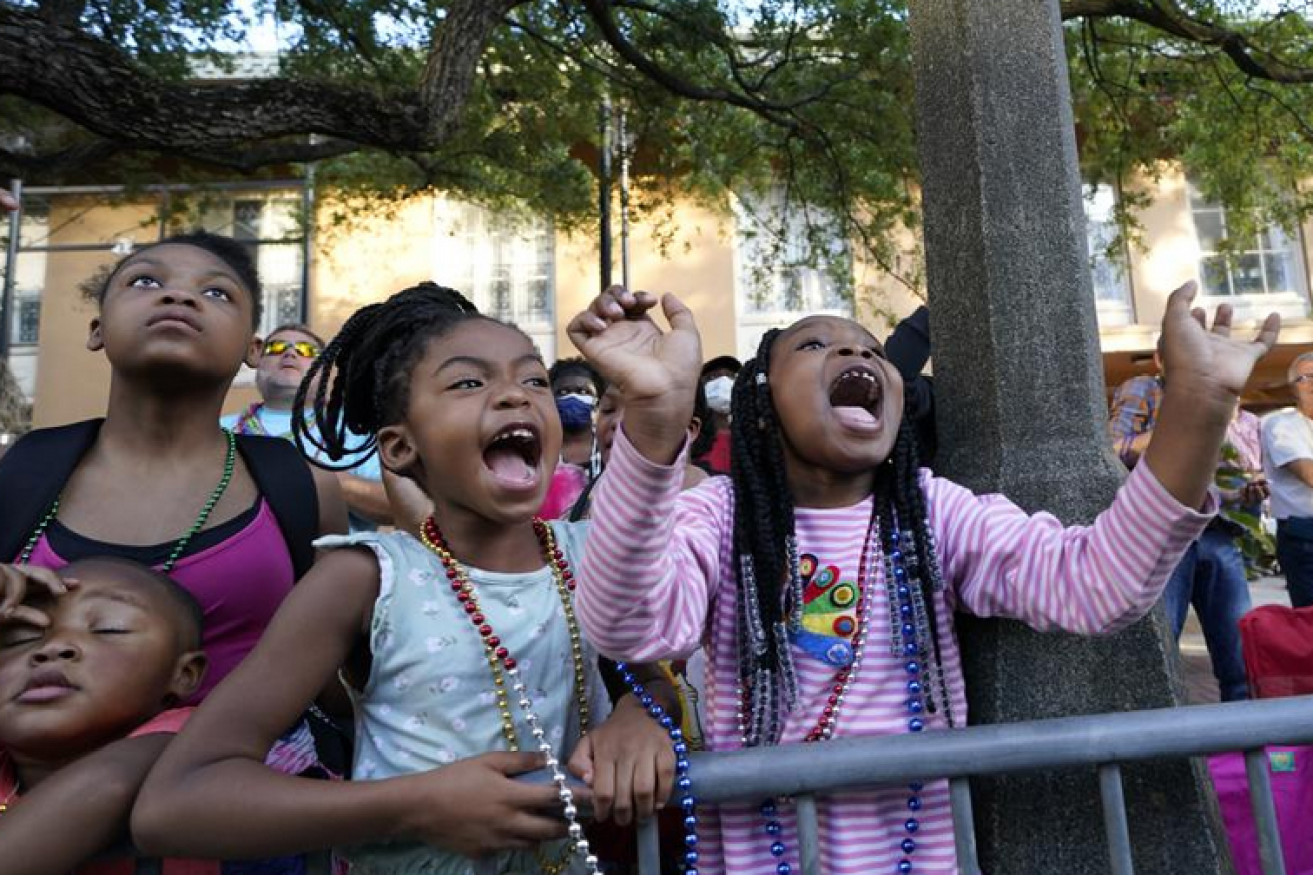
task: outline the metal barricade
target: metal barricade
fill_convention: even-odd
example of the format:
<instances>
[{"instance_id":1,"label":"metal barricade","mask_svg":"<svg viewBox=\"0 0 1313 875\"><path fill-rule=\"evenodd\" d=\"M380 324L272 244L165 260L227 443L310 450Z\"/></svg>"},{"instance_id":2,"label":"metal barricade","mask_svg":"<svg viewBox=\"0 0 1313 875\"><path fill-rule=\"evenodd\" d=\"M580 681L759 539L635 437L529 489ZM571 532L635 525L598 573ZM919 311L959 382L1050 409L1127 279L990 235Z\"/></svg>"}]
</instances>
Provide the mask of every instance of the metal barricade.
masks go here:
<instances>
[{"instance_id":1,"label":"metal barricade","mask_svg":"<svg viewBox=\"0 0 1313 875\"><path fill-rule=\"evenodd\" d=\"M1113 875L1131 875L1133 869L1120 766L1125 763L1244 751L1264 875L1284 875L1285 871L1264 745L1313 743L1313 696L1302 697L1086 716L895 736L840 739L820 745L795 744L723 753L703 753L690 755L693 792L701 805L790 795L796 800L802 875L822 875L815 796L837 791L898 785L934 778L949 779L958 864L963 875L979 875L969 781L970 777L1039 770L1097 766ZM660 875L659 842L655 820L640 825L640 875ZM933 775L913 764L935 763Z\"/></svg>"}]
</instances>

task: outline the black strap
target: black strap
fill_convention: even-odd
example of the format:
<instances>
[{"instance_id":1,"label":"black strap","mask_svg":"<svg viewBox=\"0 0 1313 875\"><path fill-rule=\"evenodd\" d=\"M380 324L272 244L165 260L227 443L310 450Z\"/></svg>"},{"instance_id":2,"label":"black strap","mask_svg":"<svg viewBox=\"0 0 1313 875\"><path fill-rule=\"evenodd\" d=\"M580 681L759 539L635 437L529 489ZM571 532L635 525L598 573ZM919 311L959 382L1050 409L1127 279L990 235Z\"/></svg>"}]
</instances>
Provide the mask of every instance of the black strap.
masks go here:
<instances>
[{"instance_id":1,"label":"black strap","mask_svg":"<svg viewBox=\"0 0 1313 875\"><path fill-rule=\"evenodd\" d=\"M15 560L45 514L60 494L81 459L93 444L104 419L92 419L64 426L33 431L22 437L0 460L0 562Z\"/></svg>"},{"instance_id":2,"label":"black strap","mask_svg":"<svg viewBox=\"0 0 1313 875\"><path fill-rule=\"evenodd\" d=\"M279 524L290 554L296 578L300 579L310 569L315 557L313 542L319 531L319 507L317 489L309 465L296 447L287 440L267 436L238 434L237 439L239 449L261 494L269 504Z\"/></svg>"},{"instance_id":3,"label":"black strap","mask_svg":"<svg viewBox=\"0 0 1313 875\"><path fill-rule=\"evenodd\" d=\"M63 489L79 462L95 441L104 419L94 419L63 426L33 431L21 438L0 460L0 562L16 559L26 542ZM283 534L298 579L308 571L314 560L313 540L318 535L319 511L317 491L309 466L294 446L285 440L260 436L237 435L238 445L261 495L267 500Z\"/></svg>"}]
</instances>

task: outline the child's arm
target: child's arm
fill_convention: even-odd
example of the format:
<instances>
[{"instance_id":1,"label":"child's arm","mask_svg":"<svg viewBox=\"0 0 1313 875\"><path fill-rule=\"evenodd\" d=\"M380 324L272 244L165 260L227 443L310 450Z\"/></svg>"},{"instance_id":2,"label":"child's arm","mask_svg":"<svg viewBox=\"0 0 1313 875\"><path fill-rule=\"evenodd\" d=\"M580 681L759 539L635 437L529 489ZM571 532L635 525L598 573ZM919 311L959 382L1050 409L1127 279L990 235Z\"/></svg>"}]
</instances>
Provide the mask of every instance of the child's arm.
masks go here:
<instances>
[{"instance_id":1,"label":"child's arm","mask_svg":"<svg viewBox=\"0 0 1313 875\"><path fill-rule=\"evenodd\" d=\"M358 645L363 646L380 584L375 557L361 550L341 549L320 560L287 598L254 651L209 697L160 760L144 786L132 818L133 835L144 851L157 855L228 859L268 857L342 845L391 840L417 841L469 856L530 846L565 834L565 822L541 814L558 804L552 785L530 786L509 777L542 765L536 754L489 753L433 771L379 781L328 782L281 774L264 765L265 753L284 730L292 724Z\"/></svg>"},{"instance_id":2,"label":"child's arm","mask_svg":"<svg viewBox=\"0 0 1313 875\"><path fill-rule=\"evenodd\" d=\"M656 303L652 296L613 288L600 296L570 323L571 339L607 381L617 385L625 400L625 416L614 442L608 468L594 492L591 529L580 570L577 611L588 637L604 654L635 662L685 655L699 646L714 588L720 578L722 532L732 503L728 486L715 480L680 495L684 464L682 454L700 371L700 342L690 312L671 295L662 301L672 331L663 334L646 314Z\"/></svg>"},{"instance_id":3,"label":"child's arm","mask_svg":"<svg viewBox=\"0 0 1313 875\"><path fill-rule=\"evenodd\" d=\"M317 467L307 462L312 473L318 498L319 516L319 535L344 534L349 531L349 520L347 506L340 483L334 473Z\"/></svg>"},{"instance_id":4,"label":"child's arm","mask_svg":"<svg viewBox=\"0 0 1313 875\"><path fill-rule=\"evenodd\" d=\"M1172 294L1164 322L1164 357L1168 359L1166 392L1150 449L1119 491L1114 502L1090 527L1065 527L1050 514L1027 515L1000 495L979 497L945 480L928 480L931 512L947 576L964 606L977 615L1015 617L1041 629L1056 627L1083 634L1108 633L1126 625L1150 609L1181 555L1211 518L1214 508L1199 512L1212 482L1220 448L1240 392L1255 361L1274 343L1278 326L1271 316L1253 344L1229 340L1229 309L1221 308L1212 334L1203 330L1202 315L1192 317L1187 307L1194 288L1190 284Z\"/></svg>"},{"instance_id":5,"label":"child's arm","mask_svg":"<svg viewBox=\"0 0 1313 875\"><path fill-rule=\"evenodd\" d=\"M72 870L127 840L129 815L143 781L173 735L153 734L116 741L50 775L0 819L0 854L5 875L45 875Z\"/></svg>"}]
</instances>

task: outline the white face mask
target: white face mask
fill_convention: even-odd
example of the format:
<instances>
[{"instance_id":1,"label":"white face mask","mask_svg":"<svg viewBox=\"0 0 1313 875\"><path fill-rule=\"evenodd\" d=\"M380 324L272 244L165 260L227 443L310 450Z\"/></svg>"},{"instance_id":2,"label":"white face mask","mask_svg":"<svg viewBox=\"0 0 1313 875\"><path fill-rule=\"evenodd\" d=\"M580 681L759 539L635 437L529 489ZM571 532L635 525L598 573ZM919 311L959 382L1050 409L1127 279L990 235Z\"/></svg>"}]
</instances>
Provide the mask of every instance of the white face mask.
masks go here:
<instances>
[{"instance_id":1,"label":"white face mask","mask_svg":"<svg viewBox=\"0 0 1313 875\"><path fill-rule=\"evenodd\" d=\"M734 381L732 377L722 376L709 381L704 386L704 393L709 408L714 412L720 414L729 414L731 407L731 400Z\"/></svg>"}]
</instances>

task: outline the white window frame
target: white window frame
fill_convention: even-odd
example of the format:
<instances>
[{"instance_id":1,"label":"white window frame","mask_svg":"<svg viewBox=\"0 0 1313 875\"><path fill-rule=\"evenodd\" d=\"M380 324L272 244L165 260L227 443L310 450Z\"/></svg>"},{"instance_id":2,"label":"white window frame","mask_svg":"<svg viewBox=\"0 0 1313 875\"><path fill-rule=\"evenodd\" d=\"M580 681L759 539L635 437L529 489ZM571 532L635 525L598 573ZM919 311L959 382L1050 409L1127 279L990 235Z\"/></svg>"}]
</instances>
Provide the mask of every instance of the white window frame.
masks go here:
<instances>
[{"instance_id":1,"label":"white window frame","mask_svg":"<svg viewBox=\"0 0 1313 875\"><path fill-rule=\"evenodd\" d=\"M435 244L433 248L432 275L435 281L464 293L484 314L515 324L531 338L546 362L553 360L556 350L556 242L554 225L549 218L497 212L477 205L446 197L434 199ZM501 303L494 300L494 285L499 279L503 282ZM542 293L545 306L535 306L532 296Z\"/></svg>"},{"instance_id":2,"label":"white window frame","mask_svg":"<svg viewBox=\"0 0 1313 875\"><path fill-rule=\"evenodd\" d=\"M851 255L847 240L842 235L840 223L832 217L819 215L813 207L810 215L802 214L803 206L786 212L783 191L777 187L762 195L731 195L734 218L735 243L733 252L737 355L744 361L755 356L762 336L772 328L783 328L805 316L821 314L853 318L852 299L839 294L834 280L824 268L808 266L808 225L835 228L828 258L840 260L851 268ZM790 283L794 287L792 307L788 300Z\"/></svg>"},{"instance_id":3,"label":"white window frame","mask_svg":"<svg viewBox=\"0 0 1313 875\"><path fill-rule=\"evenodd\" d=\"M1124 239L1120 245L1122 259L1109 257L1108 248L1120 232L1115 216L1117 201L1116 189L1109 184L1093 186L1085 184L1082 188L1089 266L1099 326L1103 328L1129 325L1134 322L1134 297Z\"/></svg>"},{"instance_id":4,"label":"white window frame","mask_svg":"<svg viewBox=\"0 0 1313 875\"><path fill-rule=\"evenodd\" d=\"M1194 184L1187 179L1187 204L1195 239L1197 276L1200 292L1197 304L1211 310L1222 303L1231 304L1236 322L1263 319L1270 312L1276 311L1285 319L1301 320L1309 317L1308 276L1301 235L1287 236L1283 230L1274 225L1260 231L1254 247L1241 250L1238 256L1232 255L1227 258L1258 256L1263 282L1267 284L1267 256L1282 252L1287 252L1287 267L1293 283L1293 288L1255 293L1210 294L1204 278L1204 261L1217 256L1217 251L1206 249L1199 228L1200 214L1216 213L1222 232L1226 233L1226 207L1207 202ZM1276 236L1289 244L1283 250L1265 247L1264 242ZM1234 285L1234 268L1227 264L1228 285Z\"/></svg>"}]
</instances>

